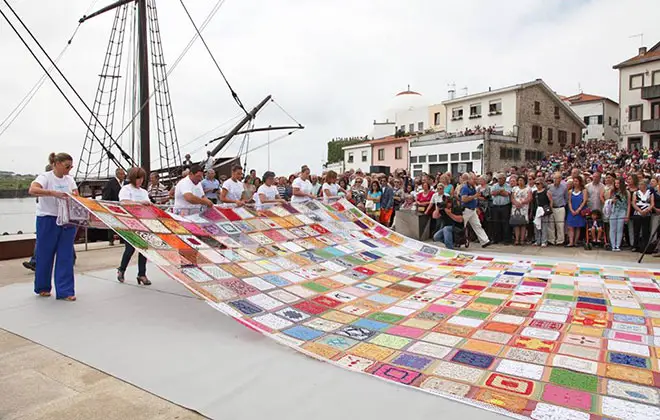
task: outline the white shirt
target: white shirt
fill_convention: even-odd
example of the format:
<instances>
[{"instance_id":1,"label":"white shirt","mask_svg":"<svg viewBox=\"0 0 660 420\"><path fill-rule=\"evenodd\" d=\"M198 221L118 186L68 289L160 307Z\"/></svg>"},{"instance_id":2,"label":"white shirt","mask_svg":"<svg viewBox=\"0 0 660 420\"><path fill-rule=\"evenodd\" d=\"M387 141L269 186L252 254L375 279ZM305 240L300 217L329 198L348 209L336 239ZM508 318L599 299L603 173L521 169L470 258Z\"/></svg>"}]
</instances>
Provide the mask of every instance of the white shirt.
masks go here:
<instances>
[{"instance_id":1,"label":"white shirt","mask_svg":"<svg viewBox=\"0 0 660 420\"><path fill-rule=\"evenodd\" d=\"M244 186L243 182L239 181L235 181L229 178L222 184L222 189L228 191L226 197L227 199L236 201L241 200L244 190Z\"/></svg>"},{"instance_id":2,"label":"white shirt","mask_svg":"<svg viewBox=\"0 0 660 420\"><path fill-rule=\"evenodd\" d=\"M131 184L127 184L122 187L119 193L119 201L145 202L150 202L147 190L141 188L137 188Z\"/></svg>"},{"instance_id":3,"label":"white shirt","mask_svg":"<svg viewBox=\"0 0 660 420\"><path fill-rule=\"evenodd\" d=\"M195 196L200 198L204 196L203 189L201 185L201 182L195 185L192 181L189 176L187 176L178 182L175 188L174 201L174 208L175 212L182 209L193 209L201 207L199 204L193 204L187 201L183 196L187 193L191 193Z\"/></svg>"},{"instance_id":4,"label":"white shirt","mask_svg":"<svg viewBox=\"0 0 660 420\"><path fill-rule=\"evenodd\" d=\"M329 201L329 197L337 197L339 192L339 185L336 183L331 184L325 183L322 185L322 189L323 201L326 203L330 202ZM326 194L326 190L329 190L329 196L327 195Z\"/></svg>"},{"instance_id":5,"label":"white shirt","mask_svg":"<svg viewBox=\"0 0 660 420\"><path fill-rule=\"evenodd\" d=\"M70 193L77 189L77 185L73 177L69 175L66 175L60 178L55 175L53 171L42 173L33 181L41 185L43 189L48 190ZM39 198L36 207L36 216L58 216L58 198L47 196L43 196Z\"/></svg>"},{"instance_id":6,"label":"white shirt","mask_svg":"<svg viewBox=\"0 0 660 420\"><path fill-rule=\"evenodd\" d=\"M294 180L292 184L292 188L297 188L303 193L307 194L311 194L313 190L313 184L308 180L304 180L299 177ZM312 199L309 197L299 196L293 195L291 199L291 203L304 203L309 201Z\"/></svg>"},{"instance_id":7,"label":"white shirt","mask_svg":"<svg viewBox=\"0 0 660 420\"><path fill-rule=\"evenodd\" d=\"M269 187L263 183L258 189L254 196L254 200L257 208L260 209L271 207L274 203L262 203L259 195L262 194L266 197L267 200L275 200L278 194L278 190L276 186L273 185Z\"/></svg>"}]
</instances>

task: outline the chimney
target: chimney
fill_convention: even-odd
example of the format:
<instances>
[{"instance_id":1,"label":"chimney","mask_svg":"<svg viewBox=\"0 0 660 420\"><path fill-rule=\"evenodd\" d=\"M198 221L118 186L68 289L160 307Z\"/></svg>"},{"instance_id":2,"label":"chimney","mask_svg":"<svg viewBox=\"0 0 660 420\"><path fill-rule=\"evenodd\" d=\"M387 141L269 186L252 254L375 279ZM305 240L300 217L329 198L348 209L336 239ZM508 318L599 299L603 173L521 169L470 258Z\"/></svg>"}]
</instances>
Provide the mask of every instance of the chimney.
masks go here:
<instances>
[{"instance_id":1,"label":"chimney","mask_svg":"<svg viewBox=\"0 0 660 420\"><path fill-rule=\"evenodd\" d=\"M639 56L642 56L646 54L647 50L647 48L645 47L640 47L639 50Z\"/></svg>"}]
</instances>

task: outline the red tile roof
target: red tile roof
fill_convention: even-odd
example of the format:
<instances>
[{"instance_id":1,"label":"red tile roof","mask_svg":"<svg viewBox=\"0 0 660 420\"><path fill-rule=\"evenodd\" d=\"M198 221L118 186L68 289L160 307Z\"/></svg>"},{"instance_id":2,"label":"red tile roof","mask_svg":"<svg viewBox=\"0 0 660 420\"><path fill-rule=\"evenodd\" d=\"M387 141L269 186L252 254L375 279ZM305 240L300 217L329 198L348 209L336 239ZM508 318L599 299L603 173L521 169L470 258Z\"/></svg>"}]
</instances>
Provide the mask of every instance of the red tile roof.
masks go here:
<instances>
[{"instance_id":1,"label":"red tile roof","mask_svg":"<svg viewBox=\"0 0 660 420\"><path fill-rule=\"evenodd\" d=\"M394 142L406 142L408 141L408 137L402 137L388 136L386 137L372 140L367 143L374 145L375 144L380 144Z\"/></svg>"},{"instance_id":2,"label":"red tile roof","mask_svg":"<svg viewBox=\"0 0 660 420\"><path fill-rule=\"evenodd\" d=\"M653 61L660 60L660 42L659 42L648 50L645 54L635 56L616 65L612 68L617 69L647 62Z\"/></svg>"},{"instance_id":3,"label":"red tile roof","mask_svg":"<svg viewBox=\"0 0 660 420\"><path fill-rule=\"evenodd\" d=\"M594 101L598 101L603 100L608 98L606 98L601 96L589 94L581 93L578 94L562 98L563 99L568 101L572 103L572 104L576 103Z\"/></svg>"}]
</instances>

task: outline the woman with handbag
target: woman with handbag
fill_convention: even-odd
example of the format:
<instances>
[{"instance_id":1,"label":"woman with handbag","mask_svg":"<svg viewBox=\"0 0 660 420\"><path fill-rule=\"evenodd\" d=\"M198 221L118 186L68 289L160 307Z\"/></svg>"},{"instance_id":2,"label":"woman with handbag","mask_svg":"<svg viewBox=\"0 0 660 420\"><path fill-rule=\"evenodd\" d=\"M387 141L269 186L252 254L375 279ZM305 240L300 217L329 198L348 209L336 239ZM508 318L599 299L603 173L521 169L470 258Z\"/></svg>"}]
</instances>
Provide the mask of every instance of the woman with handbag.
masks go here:
<instances>
[{"instance_id":1,"label":"woman with handbag","mask_svg":"<svg viewBox=\"0 0 660 420\"><path fill-rule=\"evenodd\" d=\"M584 187L584 182L582 176L575 176L573 179L572 188L569 192L569 201L568 199L569 210L566 221L568 228L569 243L565 247L575 247L578 241L579 241L581 229L586 226L586 218L583 212L587 207L588 197L588 193Z\"/></svg>"},{"instance_id":2,"label":"woman with handbag","mask_svg":"<svg viewBox=\"0 0 660 420\"><path fill-rule=\"evenodd\" d=\"M430 185L426 180L422 184L422 191L417 193L416 200L417 209L422 213L426 212L428 207L431 203L432 198L435 192L431 190Z\"/></svg>"},{"instance_id":3,"label":"woman with handbag","mask_svg":"<svg viewBox=\"0 0 660 420\"><path fill-rule=\"evenodd\" d=\"M375 220L379 220L380 204L382 193L380 185L378 181L373 181L370 186L370 189L368 193L366 198L365 207L367 214Z\"/></svg>"},{"instance_id":4,"label":"woman with handbag","mask_svg":"<svg viewBox=\"0 0 660 420\"><path fill-rule=\"evenodd\" d=\"M647 183L645 179L640 179L637 191L633 194L632 205L634 212L632 217L634 230L634 240L635 246L632 251L644 252L650 238L650 233L651 213L654 207L654 195L651 190L647 188Z\"/></svg>"},{"instance_id":5,"label":"woman with handbag","mask_svg":"<svg viewBox=\"0 0 660 420\"><path fill-rule=\"evenodd\" d=\"M523 245L525 241L528 221L529 209L529 205L532 197L530 189L527 185L527 180L526 176L520 176L517 180L517 185L513 188L511 197L512 207L510 222L514 229L514 245Z\"/></svg>"},{"instance_id":6,"label":"woman with handbag","mask_svg":"<svg viewBox=\"0 0 660 420\"><path fill-rule=\"evenodd\" d=\"M533 198L536 205L535 217L534 218L535 234L536 240L534 244L536 246L547 247L548 239L548 230L552 213L552 195L546 190L546 186L541 176L535 180L536 191L533 194Z\"/></svg>"}]
</instances>

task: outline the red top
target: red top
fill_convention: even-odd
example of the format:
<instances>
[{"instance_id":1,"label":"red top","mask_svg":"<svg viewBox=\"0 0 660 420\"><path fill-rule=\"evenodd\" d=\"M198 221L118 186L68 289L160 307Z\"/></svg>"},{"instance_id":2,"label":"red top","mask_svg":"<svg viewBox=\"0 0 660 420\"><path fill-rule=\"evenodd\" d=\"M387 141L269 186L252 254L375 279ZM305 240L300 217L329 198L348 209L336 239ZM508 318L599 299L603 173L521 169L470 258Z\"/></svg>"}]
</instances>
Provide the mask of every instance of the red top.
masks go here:
<instances>
[{"instance_id":1,"label":"red top","mask_svg":"<svg viewBox=\"0 0 660 420\"><path fill-rule=\"evenodd\" d=\"M419 192L417 195L417 201L420 202L430 202L433 196L434 192L431 190L429 190L428 193L424 193L424 191Z\"/></svg>"}]
</instances>

